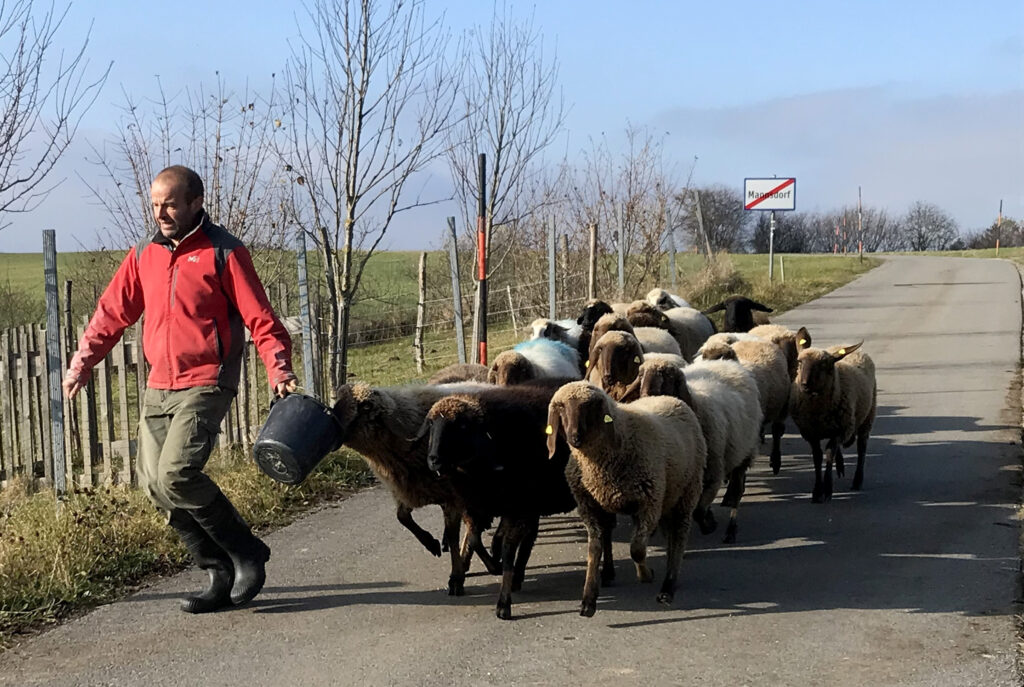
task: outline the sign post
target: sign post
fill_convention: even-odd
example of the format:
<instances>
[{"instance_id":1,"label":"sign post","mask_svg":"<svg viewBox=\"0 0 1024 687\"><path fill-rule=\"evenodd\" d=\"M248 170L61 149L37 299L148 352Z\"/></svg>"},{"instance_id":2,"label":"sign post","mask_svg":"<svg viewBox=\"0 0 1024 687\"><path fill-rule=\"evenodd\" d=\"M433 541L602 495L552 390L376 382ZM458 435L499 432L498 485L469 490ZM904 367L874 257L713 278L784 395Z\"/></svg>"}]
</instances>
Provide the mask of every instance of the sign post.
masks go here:
<instances>
[{"instance_id":1,"label":"sign post","mask_svg":"<svg viewBox=\"0 0 1024 687\"><path fill-rule=\"evenodd\" d=\"M775 210L788 211L795 210L795 178L745 178L744 183L744 210L770 211L769 240L769 281L773 281L774 271Z\"/></svg>"}]
</instances>

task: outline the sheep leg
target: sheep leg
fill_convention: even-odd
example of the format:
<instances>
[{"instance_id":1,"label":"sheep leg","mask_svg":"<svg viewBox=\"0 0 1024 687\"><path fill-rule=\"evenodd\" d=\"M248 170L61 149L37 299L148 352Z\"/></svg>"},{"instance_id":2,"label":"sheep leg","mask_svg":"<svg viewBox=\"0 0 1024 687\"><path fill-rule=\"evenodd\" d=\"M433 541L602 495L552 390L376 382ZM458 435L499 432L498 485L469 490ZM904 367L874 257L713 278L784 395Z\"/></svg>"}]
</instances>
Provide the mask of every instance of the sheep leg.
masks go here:
<instances>
[{"instance_id":1,"label":"sheep leg","mask_svg":"<svg viewBox=\"0 0 1024 687\"><path fill-rule=\"evenodd\" d=\"M612 536L616 521L616 517L614 513L605 513L602 517L602 546L603 550L602 563L601 582L602 586L609 586L614 582L615 576L614 560L612 550Z\"/></svg>"},{"instance_id":2,"label":"sheep leg","mask_svg":"<svg viewBox=\"0 0 1024 687\"><path fill-rule=\"evenodd\" d=\"M823 479L823 494L825 502L831 500L833 493L833 482L832 471L835 453L837 449L838 444L834 438L827 443L825 454L825 461Z\"/></svg>"},{"instance_id":3,"label":"sheep leg","mask_svg":"<svg viewBox=\"0 0 1024 687\"><path fill-rule=\"evenodd\" d=\"M630 547L630 555L636 567L638 580L643 583L649 583L653 581L653 572L646 562L648 541L657 525L657 520L651 517L651 513L641 513L634 517L634 532Z\"/></svg>"},{"instance_id":4,"label":"sheep leg","mask_svg":"<svg viewBox=\"0 0 1024 687\"><path fill-rule=\"evenodd\" d=\"M852 491L861 489L863 481L867 442L869 436L868 431L863 431L857 435L857 465L851 487Z\"/></svg>"},{"instance_id":5,"label":"sheep leg","mask_svg":"<svg viewBox=\"0 0 1024 687\"><path fill-rule=\"evenodd\" d=\"M511 594L515 587L516 565L516 551L519 547L522 539L529 534L530 525L519 522L513 524L509 523L502 539L502 580L496 607L496 615L499 619L508 620L512 618L511 605Z\"/></svg>"},{"instance_id":6,"label":"sheep leg","mask_svg":"<svg viewBox=\"0 0 1024 687\"><path fill-rule=\"evenodd\" d=\"M770 456L770 464L773 474L779 474L781 467L781 441L785 431L785 424L781 422L772 422L772 448Z\"/></svg>"},{"instance_id":7,"label":"sheep leg","mask_svg":"<svg viewBox=\"0 0 1024 687\"><path fill-rule=\"evenodd\" d=\"M596 605L599 587L599 580L598 571L601 559L603 546L602 542L603 536L602 527L596 522L587 522L588 544L587 568L581 605L580 616L591 617L596 613Z\"/></svg>"},{"instance_id":8,"label":"sheep leg","mask_svg":"<svg viewBox=\"0 0 1024 687\"><path fill-rule=\"evenodd\" d=\"M738 506L745 491L745 484L747 468L743 465L734 469L730 478L729 486L723 501L723 505L731 506L729 523L727 527L724 543L732 543L736 542Z\"/></svg>"},{"instance_id":9,"label":"sheep leg","mask_svg":"<svg viewBox=\"0 0 1024 687\"><path fill-rule=\"evenodd\" d=\"M824 488L822 476L822 472L823 454L819 440L814 440L809 442L811 446L815 473L815 481L812 493L812 502L821 504L824 500Z\"/></svg>"},{"instance_id":10,"label":"sheep leg","mask_svg":"<svg viewBox=\"0 0 1024 687\"><path fill-rule=\"evenodd\" d=\"M412 508L404 504L397 504L396 516L399 522L408 529L429 552L436 557L440 557L442 552L441 543L429 533L417 524L412 516Z\"/></svg>"},{"instance_id":11,"label":"sheep leg","mask_svg":"<svg viewBox=\"0 0 1024 687\"><path fill-rule=\"evenodd\" d=\"M669 527L667 531L667 568L665 577L659 593L656 598L657 602L664 605L670 605L673 601L682 559L684 555L686 543L688 539L691 524L691 520L687 504L681 502L671 511Z\"/></svg>"},{"instance_id":12,"label":"sheep leg","mask_svg":"<svg viewBox=\"0 0 1024 687\"><path fill-rule=\"evenodd\" d=\"M502 559L503 541L507 525L505 520L503 517L499 522L491 541L490 553L496 564L500 563Z\"/></svg>"},{"instance_id":13,"label":"sheep leg","mask_svg":"<svg viewBox=\"0 0 1024 687\"><path fill-rule=\"evenodd\" d=\"M515 557L514 573L511 590L515 592L521 591L525 575L525 571L537 537L539 528L539 516L531 518L521 525L519 529L523 530L520 534L518 547L513 547L513 553ZM508 555L507 549L503 546L503 562Z\"/></svg>"},{"instance_id":14,"label":"sheep leg","mask_svg":"<svg viewBox=\"0 0 1024 687\"><path fill-rule=\"evenodd\" d=\"M489 574L498 575L502 574L502 568L492 557L487 548L483 543L481 535L481 529L474 524L468 528L467 535L468 544L472 552L476 553L487 570Z\"/></svg>"},{"instance_id":15,"label":"sheep leg","mask_svg":"<svg viewBox=\"0 0 1024 687\"><path fill-rule=\"evenodd\" d=\"M463 558L459 549L459 537L463 515L463 511L450 507L442 507L444 516L444 538L447 543L451 561L451 570L448 585L448 596L460 596L464 595L465 568L463 566ZM467 527L467 539L471 534L474 528L471 521Z\"/></svg>"},{"instance_id":16,"label":"sheep leg","mask_svg":"<svg viewBox=\"0 0 1024 687\"><path fill-rule=\"evenodd\" d=\"M840 443L837 440L834 447L833 454L837 476L841 478L845 476L845 468L844 459Z\"/></svg>"}]
</instances>

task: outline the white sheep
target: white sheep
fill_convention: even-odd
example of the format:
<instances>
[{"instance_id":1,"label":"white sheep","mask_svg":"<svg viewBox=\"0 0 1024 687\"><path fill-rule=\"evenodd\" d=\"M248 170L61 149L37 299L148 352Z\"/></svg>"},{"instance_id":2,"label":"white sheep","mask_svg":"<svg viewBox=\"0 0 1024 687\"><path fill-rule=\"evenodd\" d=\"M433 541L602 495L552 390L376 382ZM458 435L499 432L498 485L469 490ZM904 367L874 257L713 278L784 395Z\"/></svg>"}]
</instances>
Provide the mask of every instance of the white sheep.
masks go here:
<instances>
[{"instance_id":1,"label":"white sheep","mask_svg":"<svg viewBox=\"0 0 1024 687\"><path fill-rule=\"evenodd\" d=\"M684 299L661 288L654 288L646 296L645 300L652 305L662 310L668 310L675 307L691 307L691 305Z\"/></svg>"},{"instance_id":2,"label":"white sheep","mask_svg":"<svg viewBox=\"0 0 1024 687\"><path fill-rule=\"evenodd\" d=\"M678 343L684 358L692 361L701 345L711 336L716 333L714 325L710 319L698 310L687 307L677 307L664 311L669 320L669 330Z\"/></svg>"},{"instance_id":3,"label":"white sheep","mask_svg":"<svg viewBox=\"0 0 1024 687\"><path fill-rule=\"evenodd\" d=\"M537 318L530 324L531 334L531 339L550 339L562 342L577 350L583 326L570 319L560 320L553 320L546 318Z\"/></svg>"},{"instance_id":4,"label":"white sheep","mask_svg":"<svg viewBox=\"0 0 1024 687\"><path fill-rule=\"evenodd\" d=\"M660 523L667 540L667 568L657 601L665 605L672 602L693 513L700 494L707 449L695 414L681 400L665 397L642 399L630 404L617 404L604 392L584 382L572 382L559 389L550 402L547 428L549 455L554 456L562 437L569 444L571 456L565 474L588 534L587 569L580 614L588 618L595 613L599 585L598 571L602 558L603 542L617 512L631 516L635 525L629 551L641 582L653 582L653 574L646 562L647 541Z\"/></svg>"},{"instance_id":5,"label":"white sheep","mask_svg":"<svg viewBox=\"0 0 1024 687\"><path fill-rule=\"evenodd\" d=\"M790 412L802 436L811 446L815 470L815 481L811 501L818 503L828 500L832 497L832 463L836 463L839 476L844 476L841 448L850 446L856 440L858 462L851 488L856 491L862 487L867 443L876 413L877 403L877 387L874 362L861 349L862 342L851 346L838 346L826 350L805 346L799 353L796 379L791 390ZM824 476L822 472L822 441L826 442L827 453Z\"/></svg>"},{"instance_id":6,"label":"white sheep","mask_svg":"<svg viewBox=\"0 0 1024 687\"><path fill-rule=\"evenodd\" d=\"M762 419L759 394L753 375L735 361L716 360L693 363L684 369L659 361L645 361L640 370L640 397L664 394L675 395L693 408L700 422L707 448L707 463L704 475L704 489L693 517L706 535L718 526L709 507L723 482L728 480L729 485L721 504L730 508L730 519L724 542L734 542L736 537L738 506L743 494L747 469L756 455Z\"/></svg>"},{"instance_id":7,"label":"white sheep","mask_svg":"<svg viewBox=\"0 0 1024 687\"><path fill-rule=\"evenodd\" d=\"M798 355L801 348L811 346L811 337L806 328L802 327L797 331L793 331L781 325L775 324L766 324L752 328L748 333L772 342L779 346L786 357L791 379L795 379Z\"/></svg>"},{"instance_id":8,"label":"white sheep","mask_svg":"<svg viewBox=\"0 0 1024 687\"><path fill-rule=\"evenodd\" d=\"M503 386L520 383L531 379L550 378L579 379L581 377L579 360L577 351L564 343L550 339L533 339L516 345L512 350L503 352L496 357L492 364L488 377L489 382Z\"/></svg>"},{"instance_id":9,"label":"white sheep","mask_svg":"<svg viewBox=\"0 0 1024 687\"><path fill-rule=\"evenodd\" d=\"M724 359L737 361L752 373L758 387L764 423L771 425L772 443L770 455L770 464L774 474L778 474L781 466L781 440L785 430L785 419L787 415L791 384L786 357L777 345L759 338L743 334L730 344L724 343L722 338L735 335L716 334L702 346L699 358L709 360Z\"/></svg>"},{"instance_id":10,"label":"white sheep","mask_svg":"<svg viewBox=\"0 0 1024 687\"><path fill-rule=\"evenodd\" d=\"M635 336L644 352L655 352L682 355L677 343L669 331L655 327L634 327L622 316L611 313L602 316L593 327L588 355L588 361L592 357L594 348L598 340L609 331L625 331Z\"/></svg>"}]
</instances>

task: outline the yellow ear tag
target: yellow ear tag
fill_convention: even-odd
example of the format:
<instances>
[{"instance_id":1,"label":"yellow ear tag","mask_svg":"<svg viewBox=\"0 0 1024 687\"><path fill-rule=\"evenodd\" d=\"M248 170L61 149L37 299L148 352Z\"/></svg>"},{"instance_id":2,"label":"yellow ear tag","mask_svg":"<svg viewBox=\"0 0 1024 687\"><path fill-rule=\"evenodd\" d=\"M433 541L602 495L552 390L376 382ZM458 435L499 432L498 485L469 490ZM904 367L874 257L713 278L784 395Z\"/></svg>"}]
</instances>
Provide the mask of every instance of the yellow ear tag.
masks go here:
<instances>
[{"instance_id":1,"label":"yellow ear tag","mask_svg":"<svg viewBox=\"0 0 1024 687\"><path fill-rule=\"evenodd\" d=\"M844 348L840 349L839 348L838 354L841 355L845 355L846 353L846 349Z\"/></svg>"},{"instance_id":2,"label":"yellow ear tag","mask_svg":"<svg viewBox=\"0 0 1024 687\"><path fill-rule=\"evenodd\" d=\"M803 338L799 340L799 345L803 345L806 344L806 339L803 339Z\"/></svg>"},{"instance_id":3,"label":"yellow ear tag","mask_svg":"<svg viewBox=\"0 0 1024 687\"><path fill-rule=\"evenodd\" d=\"M638 356L637 355L634 359L634 362L638 364L639 364L642 362L640 357Z\"/></svg>"},{"instance_id":4,"label":"yellow ear tag","mask_svg":"<svg viewBox=\"0 0 1024 687\"><path fill-rule=\"evenodd\" d=\"M585 360L585 368L589 368L590 362L588 359L586 362Z\"/></svg>"},{"instance_id":5,"label":"yellow ear tag","mask_svg":"<svg viewBox=\"0 0 1024 687\"><path fill-rule=\"evenodd\" d=\"M613 418L609 415L606 414L604 417L604 422L607 423L611 423L613 422Z\"/></svg>"},{"instance_id":6,"label":"yellow ear tag","mask_svg":"<svg viewBox=\"0 0 1024 687\"><path fill-rule=\"evenodd\" d=\"M547 425L545 431L545 433L549 435L553 434L553 429L551 425Z\"/></svg>"}]
</instances>

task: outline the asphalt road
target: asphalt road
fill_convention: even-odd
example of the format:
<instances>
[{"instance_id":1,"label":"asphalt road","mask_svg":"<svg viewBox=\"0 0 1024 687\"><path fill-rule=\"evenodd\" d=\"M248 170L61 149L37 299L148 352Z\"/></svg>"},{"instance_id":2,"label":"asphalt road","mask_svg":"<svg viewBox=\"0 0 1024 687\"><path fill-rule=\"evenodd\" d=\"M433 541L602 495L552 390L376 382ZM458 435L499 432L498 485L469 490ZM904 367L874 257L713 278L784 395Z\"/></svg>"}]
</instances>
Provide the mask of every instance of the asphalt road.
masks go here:
<instances>
[{"instance_id":1,"label":"asphalt road","mask_svg":"<svg viewBox=\"0 0 1024 687\"><path fill-rule=\"evenodd\" d=\"M751 471L736 545L724 546L719 532L705 537L694 531L674 609L655 604L656 586L637 583L628 557L626 524L616 534L617 583L603 590L595 618L579 617L586 538L574 515L545 520L523 591L514 596L512 622L493 617L498 578L477 574L467 579L467 597L449 598L444 592L448 560L432 558L394 519L390 496L381 488L370 490L267 536L273 550L267 589L249 607L205 616L187 616L177 611L177 596L202 582L203 573L191 570L24 643L0 656L0 685L553 685L922 685L1016 685L1016 627L1019 567L1017 506L1020 494L1020 389L1017 383L1021 333L1021 286L1016 269L1008 262L901 256L820 300L792 311L778 321L793 327L806 325L820 345L860 341L877 363L880 409L871 440L863 491L849 492L850 468L829 504L811 504L812 474L808 447L794 434L786 435L782 473L773 477L764 456ZM440 514L429 508L416 516L440 533ZM659 537L651 558L657 576L663 572L664 554Z\"/></svg>"}]
</instances>

